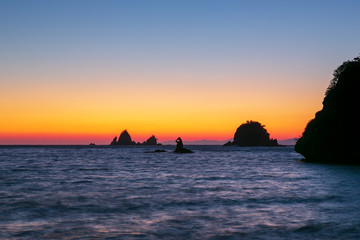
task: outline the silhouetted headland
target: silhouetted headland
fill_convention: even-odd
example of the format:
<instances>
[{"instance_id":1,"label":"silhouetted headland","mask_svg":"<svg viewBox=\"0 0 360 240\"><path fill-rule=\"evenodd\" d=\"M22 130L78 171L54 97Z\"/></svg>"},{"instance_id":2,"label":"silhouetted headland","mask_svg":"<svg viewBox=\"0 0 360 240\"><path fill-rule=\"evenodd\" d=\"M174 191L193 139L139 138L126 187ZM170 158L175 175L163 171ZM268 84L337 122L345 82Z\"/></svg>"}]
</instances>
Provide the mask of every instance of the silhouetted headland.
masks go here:
<instances>
[{"instance_id":1,"label":"silhouetted headland","mask_svg":"<svg viewBox=\"0 0 360 240\"><path fill-rule=\"evenodd\" d=\"M127 130L125 130L120 134L119 138L115 137L114 138L110 144L111 145L162 145L158 143L157 144L157 140L155 136L153 135L145 141L143 143L132 141L131 137Z\"/></svg>"},{"instance_id":2,"label":"silhouetted headland","mask_svg":"<svg viewBox=\"0 0 360 240\"><path fill-rule=\"evenodd\" d=\"M304 161L311 162L346 164L360 164L359 146L360 144L359 111L359 107L360 73L360 57L345 62L334 71L333 78L327 90L322 104L323 108L315 114L315 118L309 121L301 137L297 142L294 150L301 154L305 157Z\"/></svg>"},{"instance_id":3,"label":"silhouetted headland","mask_svg":"<svg viewBox=\"0 0 360 240\"><path fill-rule=\"evenodd\" d=\"M247 122L240 125L237 129L234 135L234 141L232 142L230 141L223 145L225 146L230 146L234 145L241 146L279 146L276 139L270 139L270 135L265 128L265 126L260 123L256 121L248 121Z\"/></svg>"},{"instance_id":4,"label":"silhouetted headland","mask_svg":"<svg viewBox=\"0 0 360 240\"><path fill-rule=\"evenodd\" d=\"M175 142L177 143L176 149L173 151L176 153L193 153L192 151L183 147L183 143L181 138L179 137L178 137Z\"/></svg>"}]
</instances>

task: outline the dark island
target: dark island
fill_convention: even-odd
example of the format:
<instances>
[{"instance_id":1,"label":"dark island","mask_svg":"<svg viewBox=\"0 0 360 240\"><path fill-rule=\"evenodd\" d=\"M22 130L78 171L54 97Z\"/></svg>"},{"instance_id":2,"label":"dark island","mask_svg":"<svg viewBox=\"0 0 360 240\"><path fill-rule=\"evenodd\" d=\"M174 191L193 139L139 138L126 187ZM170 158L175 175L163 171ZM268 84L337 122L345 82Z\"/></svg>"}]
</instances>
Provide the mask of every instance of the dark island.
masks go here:
<instances>
[{"instance_id":1,"label":"dark island","mask_svg":"<svg viewBox=\"0 0 360 240\"><path fill-rule=\"evenodd\" d=\"M145 141L143 143L132 141L131 137L127 130L125 130L120 134L119 138L115 137L114 138L110 144L111 145L162 145L158 143L157 144L157 140L155 136L153 135Z\"/></svg>"},{"instance_id":2,"label":"dark island","mask_svg":"<svg viewBox=\"0 0 360 240\"><path fill-rule=\"evenodd\" d=\"M359 146L360 142L359 114L359 96L357 95L360 88L360 56L350 61L346 61L334 71L333 78L326 92L323 102L323 108L315 114L315 118L309 121L301 137L297 142L295 146L295 151L301 154L305 157L304 161L311 162L345 164L360 164Z\"/></svg>"},{"instance_id":3,"label":"dark island","mask_svg":"<svg viewBox=\"0 0 360 240\"><path fill-rule=\"evenodd\" d=\"M247 121L247 122L240 125L237 129L234 135L234 141L232 142L230 141L223 145L226 146L230 146L234 145L241 146L279 146L277 140L269 137L270 135L265 128L265 126L260 123L256 121Z\"/></svg>"}]
</instances>

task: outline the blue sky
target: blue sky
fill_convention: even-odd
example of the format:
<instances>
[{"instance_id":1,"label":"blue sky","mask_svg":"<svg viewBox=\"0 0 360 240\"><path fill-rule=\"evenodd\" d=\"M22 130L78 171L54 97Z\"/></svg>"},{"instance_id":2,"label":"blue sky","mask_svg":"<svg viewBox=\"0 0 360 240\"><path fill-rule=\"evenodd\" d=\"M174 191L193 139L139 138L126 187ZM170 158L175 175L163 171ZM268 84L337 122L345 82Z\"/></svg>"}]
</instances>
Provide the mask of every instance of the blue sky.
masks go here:
<instances>
[{"instance_id":1,"label":"blue sky","mask_svg":"<svg viewBox=\"0 0 360 240\"><path fill-rule=\"evenodd\" d=\"M1 44L2 52L8 56L10 61L27 61L32 58L33 63L50 64L64 63L70 54L75 62L87 62L91 65L102 65L108 67L114 65L131 65L135 64L145 67L151 62L150 66L176 68L178 64L191 71L194 64L199 68L213 69L215 66L224 65L218 68L231 71L236 61L246 65L256 61L277 61L294 63L301 62L318 62L329 59L330 65L355 56L360 52L357 47L360 37L359 25L360 19L358 12L360 5L360 1L172 1L31 1L2 1L0 24L2 35ZM95 56L100 60L91 60ZM328 58L337 58L332 61Z\"/></svg>"}]
</instances>

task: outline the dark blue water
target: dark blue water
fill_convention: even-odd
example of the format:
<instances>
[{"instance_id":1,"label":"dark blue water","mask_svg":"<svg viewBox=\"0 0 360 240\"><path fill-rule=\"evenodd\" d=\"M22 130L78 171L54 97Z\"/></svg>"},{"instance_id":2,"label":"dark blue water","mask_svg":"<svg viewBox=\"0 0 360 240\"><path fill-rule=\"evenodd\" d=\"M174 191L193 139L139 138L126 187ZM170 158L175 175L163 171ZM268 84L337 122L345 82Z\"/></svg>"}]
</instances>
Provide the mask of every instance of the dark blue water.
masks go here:
<instances>
[{"instance_id":1,"label":"dark blue water","mask_svg":"<svg viewBox=\"0 0 360 240\"><path fill-rule=\"evenodd\" d=\"M302 158L290 147L266 148L253 148L193 146L194 154L156 153L145 153L158 148L172 150L174 146L148 147L72 147L0 147L0 239L7 239L360 239L360 168L352 166L309 164L297 162Z\"/></svg>"}]
</instances>

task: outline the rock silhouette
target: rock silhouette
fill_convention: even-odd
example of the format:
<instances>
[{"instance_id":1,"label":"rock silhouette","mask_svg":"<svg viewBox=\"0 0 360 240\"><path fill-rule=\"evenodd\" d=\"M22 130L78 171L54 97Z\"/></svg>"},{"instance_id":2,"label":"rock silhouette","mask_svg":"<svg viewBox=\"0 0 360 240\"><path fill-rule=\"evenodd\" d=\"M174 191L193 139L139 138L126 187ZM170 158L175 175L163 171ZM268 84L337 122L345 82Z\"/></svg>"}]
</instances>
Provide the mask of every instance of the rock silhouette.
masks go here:
<instances>
[{"instance_id":1,"label":"rock silhouette","mask_svg":"<svg viewBox=\"0 0 360 240\"><path fill-rule=\"evenodd\" d=\"M166 150L157 149L153 151L156 153L163 152L166 152Z\"/></svg>"},{"instance_id":2,"label":"rock silhouette","mask_svg":"<svg viewBox=\"0 0 360 240\"><path fill-rule=\"evenodd\" d=\"M153 135L142 144L144 145L158 145L156 137Z\"/></svg>"},{"instance_id":3,"label":"rock silhouette","mask_svg":"<svg viewBox=\"0 0 360 240\"><path fill-rule=\"evenodd\" d=\"M111 145L160 145L162 144L158 144L157 141L156 137L153 135L145 141L143 143L132 141L131 137L127 130L124 130L120 135L118 139L115 136L114 138L110 144Z\"/></svg>"},{"instance_id":4,"label":"rock silhouette","mask_svg":"<svg viewBox=\"0 0 360 240\"><path fill-rule=\"evenodd\" d=\"M157 149L153 151L147 151L144 153L159 153L168 152L166 151L167 150Z\"/></svg>"},{"instance_id":5,"label":"rock silhouette","mask_svg":"<svg viewBox=\"0 0 360 240\"><path fill-rule=\"evenodd\" d=\"M110 144L111 145L117 145L117 137L114 137L114 138Z\"/></svg>"},{"instance_id":6,"label":"rock silhouette","mask_svg":"<svg viewBox=\"0 0 360 240\"><path fill-rule=\"evenodd\" d=\"M236 145L241 146L279 146L276 139L270 139L270 135L264 127L266 127L265 126L256 121L248 121L247 122L240 125L237 129L234 135L234 141L225 143L224 146Z\"/></svg>"},{"instance_id":7,"label":"rock silhouette","mask_svg":"<svg viewBox=\"0 0 360 240\"><path fill-rule=\"evenodd\" d=\"M183 143L181 138L179 137L178 137L175 142L177 143L177 144L176 148L174 152L177 153L193 153L192 151L183 147Z\"/></svg>"},{"instance_id":8,"label":"rock silhouette","mask_svg":"<svg viewBox=\"0 0 360 240\"><path fill-rule=\"evenodd\" d=\"M315 114L315 118L309 121L301 137L297 142L294 149L305 157L304 161L311 162L336 163L345 164L360 164L360 157L358 149L360 142L360 130L358 125L359 107L359 99L358 94L360 87L360 56L351 60L345 62L334 71L333 78L326 92L323 102L323 108Z\"/></svg>"},{"instance_id":9,"label":"rock silhouette","mask_svg":"<svg viewBox=\"0 0 360 240\"><path fill-rule=\"evenodd\" d=\"M117 142L117 145L132 145L134 144L132 140L130 135L127 130L124 130L120 135Z\"/></svg>"},{"instance_id":10,"label":"rock silhouette","mask_svg":"<svg viewBox=\"0 0 360 240\"><path fill-rule=\"evenodd\" d=\"M232 146L235 144L231 141L229 141L227 142L222 146Z\"/></svg>"},{"instance_id":11,"label":"rock silhouette","mask_svg":"<svg viewBox=\"0 0 360 240\"><path fill-rule=\"evenodd\" d=\"M177 143L176 150L174 151L178 150L183 149L183 143L181 138L179 137L174 141Z\"/></svg>"}]
</instances>

